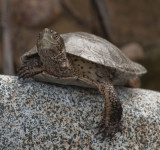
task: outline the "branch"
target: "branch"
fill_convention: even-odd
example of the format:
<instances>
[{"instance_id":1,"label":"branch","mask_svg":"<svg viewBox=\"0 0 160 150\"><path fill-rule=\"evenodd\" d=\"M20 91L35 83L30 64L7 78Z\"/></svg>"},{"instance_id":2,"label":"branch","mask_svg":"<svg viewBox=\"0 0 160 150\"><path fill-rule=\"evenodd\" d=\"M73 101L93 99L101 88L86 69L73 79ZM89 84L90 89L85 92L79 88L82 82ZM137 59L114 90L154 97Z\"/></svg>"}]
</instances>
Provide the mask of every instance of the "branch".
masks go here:
<instances>
[{"instance_id":1,"label":"branch","mask_svg":"<svg viewBox=\"0 0 160 150\"><path fill-rule=\"evenodd\" d=\"M104 0L92 0L92 3L98 15L98 16L101 26L102 29L105 37L107 40L112 41L111 38L110 34L111 32L111 28L109 23L109 19L108 15L109 17L108 13L107 6Z\"/></svg>"}]
</instances>

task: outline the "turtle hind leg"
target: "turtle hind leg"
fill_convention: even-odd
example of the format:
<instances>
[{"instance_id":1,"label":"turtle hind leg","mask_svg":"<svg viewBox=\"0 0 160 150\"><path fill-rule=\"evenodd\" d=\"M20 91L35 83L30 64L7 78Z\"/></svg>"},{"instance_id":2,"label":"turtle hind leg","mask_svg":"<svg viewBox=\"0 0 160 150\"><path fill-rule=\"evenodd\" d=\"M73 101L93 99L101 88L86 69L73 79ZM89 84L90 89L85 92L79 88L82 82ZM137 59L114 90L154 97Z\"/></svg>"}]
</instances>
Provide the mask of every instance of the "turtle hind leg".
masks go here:
<instances>
[{"instance_id":1,"label":"turtle hind leg","mask_svg":"<svg viewBox=\"0 0 160 150\"><path fill-rule=\"evenodd\" d=\"M23 63L21 67L17 69L18 73L17 74L19 78L25 78L23 79L27 78L32 77L37 74L42 72L43 70L43 66L42 62L41 62L39 57L37 56L29 58L27 58L27 59L23 61Z\"/></svg>"},{"instance_id":2,"label":"turtle hind leg","mask_svg":"<svg viewBox=\"0 0 160 150\"><path fill-rule=\"evenodd\" d=\"M98 88L102 95L104 95L105 99L105 111L103 121L102 120L101 125L100 127L104 138L106 136L112 138L117 132L121 132L121 123L122 111L122 106L120 101L115 90L114 89L113 85L109 82L108 81L104 83L100 83L96 84Z\"/></svg>"}]
</instances>

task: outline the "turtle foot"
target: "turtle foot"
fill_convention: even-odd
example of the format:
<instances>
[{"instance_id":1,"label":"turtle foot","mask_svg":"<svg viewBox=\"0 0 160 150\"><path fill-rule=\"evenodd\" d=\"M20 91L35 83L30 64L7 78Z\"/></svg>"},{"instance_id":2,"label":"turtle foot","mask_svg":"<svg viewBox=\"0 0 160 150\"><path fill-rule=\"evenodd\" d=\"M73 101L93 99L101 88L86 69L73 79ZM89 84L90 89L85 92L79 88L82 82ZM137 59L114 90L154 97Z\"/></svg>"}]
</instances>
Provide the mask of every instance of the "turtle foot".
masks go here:
<instances>
[{"instance_id":1,"label":"turtle foot","mask_svg":"<svg viewBox=\"0 0 160 150\"><path fill-rule=\"evenodd\" d=\"M25 78L23 79L31 77L37 74L42 72L43 71L42 67L42 63L41 62L40 63L38 59L34 58L27 60L24 61L23 65L19 68L17 69L18 73L17 74L19 78L19 79L21 78Z\"/></svg>"},{"instance_id":2,"label":"turtle foot","mask_svg":"<svg viewBox=\"0 0 160 150\"><path fill-rule=\"evenodd\" d=\"M109 123L107 127L105 124L105 121L104 121L102 122L101 122L99 126L100 130L99 134L100 133L101 133L103 137L103 141L105 138L109 138L110 140L114 137L117 132L121 132L122 134L122 126L121 122L119 122Z\"/></svg>"}]
</instances>

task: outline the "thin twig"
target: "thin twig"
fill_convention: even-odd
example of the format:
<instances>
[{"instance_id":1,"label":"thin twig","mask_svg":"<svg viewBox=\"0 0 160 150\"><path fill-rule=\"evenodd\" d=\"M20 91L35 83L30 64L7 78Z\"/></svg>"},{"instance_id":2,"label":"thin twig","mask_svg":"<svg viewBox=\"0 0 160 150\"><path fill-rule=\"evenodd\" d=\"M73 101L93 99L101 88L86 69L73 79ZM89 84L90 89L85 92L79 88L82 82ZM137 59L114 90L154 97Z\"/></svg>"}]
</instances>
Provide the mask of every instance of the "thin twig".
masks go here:
<instances>
[{"instance_id":1,"label":"thin twig","mask_svg":"<svg viewBox=\"0 0 160 150\"><path fill-rule=\"evenodd\" d=\"M10 12L9 14L10 7L9 9L10 4L10 0L2 0L2 6L1 4L2 8L2 31L3 53L3 73L6 74L10 75L14 75L13 59L12 50L11 42L10 31L9 24Z\"/></svg>"},{"instance_id":2,"label":"thin twig","mask_svg":"<svg viewBox=\"0 0 160 150\"><path fill-rule=\"evenodd\" d=\"M108 15L109 16L108 14L107 5L104 0L91 0L94 7L97 12L98 16L101 26L102 29L105 37L107 40L112 41L111 38L110 33L111 35L111 28L109 23L109 19Z\"/></svg>"}]
</instances>

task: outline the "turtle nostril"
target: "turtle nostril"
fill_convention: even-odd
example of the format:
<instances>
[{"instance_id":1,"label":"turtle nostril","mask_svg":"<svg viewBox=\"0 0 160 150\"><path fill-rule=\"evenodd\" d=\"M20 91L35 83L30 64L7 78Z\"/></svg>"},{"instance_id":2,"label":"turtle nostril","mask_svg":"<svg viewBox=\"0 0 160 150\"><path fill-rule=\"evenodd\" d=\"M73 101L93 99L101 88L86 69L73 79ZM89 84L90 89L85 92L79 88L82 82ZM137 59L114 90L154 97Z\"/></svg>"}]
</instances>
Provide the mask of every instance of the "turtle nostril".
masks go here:
<instances>
[{"instance_id":1,"label":"turtle nostril","mask_svg":"<svg viewBox=\"0 0 160 150\"><path fill-rule=\"evenodd\" d=\"M46 28L45 27L44 32L49 32L49 30L50 29Z\"/></svg>"}]
</instances>

